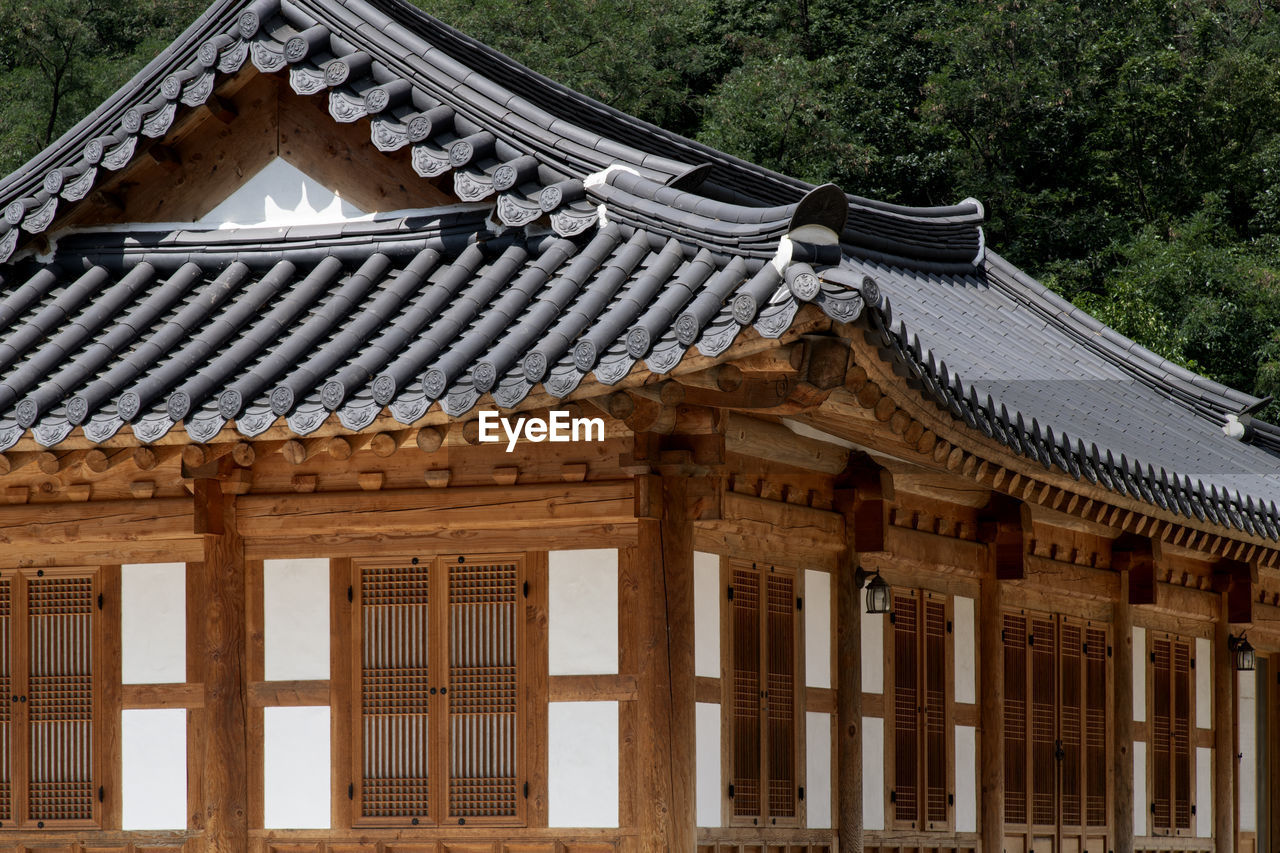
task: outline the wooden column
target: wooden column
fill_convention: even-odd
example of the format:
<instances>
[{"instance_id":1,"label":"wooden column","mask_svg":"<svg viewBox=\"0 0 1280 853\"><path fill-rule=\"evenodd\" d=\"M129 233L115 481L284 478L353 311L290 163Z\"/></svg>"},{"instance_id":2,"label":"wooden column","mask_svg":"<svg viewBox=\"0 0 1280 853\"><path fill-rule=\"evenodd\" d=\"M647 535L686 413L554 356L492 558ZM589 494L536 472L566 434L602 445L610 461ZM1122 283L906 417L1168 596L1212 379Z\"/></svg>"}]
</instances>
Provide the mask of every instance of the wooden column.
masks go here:
<instances>
[{"instance_id":1,"label":"wooden column","mask_svg":"<svg viewBox=\"0 0 1280 853\"><path fill-rule=\"evenodd\" d=\"M1133 739L1134 695L1132 612L1130 601L1130 571L1121 571L1119 595L1113 609L1113 625L1115 653L1113 657L1113 734L1112 801L1111 815L1114 853L1134 853L1134 778Z\"/></svg>"},{"instance_id":2,"label":"wooden column","mask_svg":"<svg viewBox=\"0 0 1280 853\"><path fill-rule=\"evenodd\" d=\"M640 851L694 850L696 837L695 756L696 749L693 608L692 527L686 495L686 480L679 476L645 476L637 477L638 545L625 559L620 587L623 666L637 676L637 697L632 745L625 753L624 785L633 788L623 809L640 831Z\"/></svg>"},{"instance_id":3,"label":"wooden column","mask_svg":"<svg viewBox=\"0 0 1280 853\"><path fill-rule=\"evenodd\" d=\"M843 853L861 853L863 846L863 786L862 771L863 755L861 667L861 604L858 586L855 581L856 555L851 548L840 564L835 578L837 599L837 772L838 800L837 822L839 849Z\"/></svg>"},{"instance_id":4,"label":"wooden column","mask_svg":"<svg viewBox=\"0 0 1280 853\"><path fill-rule=\"evenodd\" d=\"M1235 787L1236 755L1235 740L1236 718L1234 695L1235 669L1228 643L1230 631L1229 614L1229 594L1223 591L1217 618L1212 652L1213 662L1213 720L1215 741L1213 774L1214 824L1215 853L1234 853L1237 807Z\"/></svg>"},{"instance_id":5,"label":"wooden column","mask_svg":"<svg viewBox=\"0 0 1280 853\"><path fill-rule=\"evenodd\" d=\"M246 636L245 589L243 543L236 531L234 496L221 494L219 481L202 479L195 482L195 532L204 534L203 615L205 718L202 770L203 809L206 849L210 853L241 853L248 849L247 764L248 709L245 692Z\"/></svg>"},{"instance_id":6,"label":"wooden column","mask_svg":"<svg viewBox=\"0 0 1280 853\"><path fill-rule=\"evenodd\" d=\"M856 573L860 565L859 554L884 551L885 504L881 470L865 459L852 459L843 475L846 487L836 491L836 505L845 515L845 549L834 577L836 601L837 659L836 707L837 803L836 823L839 849L845 853L862 853L864 840L863 807L863 745L861 647L862 602Z\"/></svg>"},{"instance_id":7,"label":"wooden column","mask_svg":"<svg viewBox=\"0 0 1280 853\"><path fill-rule=\"evenodd\" d=\"M981 849L983 853L1002 853L1004 847L1003 824L1004 760L1004 696L1002 627L1003 619L1002 585L995 575L994 553L990 571L982 578L980 594L979 621L979 670L981 690L979 725L981 768L980 815Z\"/></svg>"}]
</instances>

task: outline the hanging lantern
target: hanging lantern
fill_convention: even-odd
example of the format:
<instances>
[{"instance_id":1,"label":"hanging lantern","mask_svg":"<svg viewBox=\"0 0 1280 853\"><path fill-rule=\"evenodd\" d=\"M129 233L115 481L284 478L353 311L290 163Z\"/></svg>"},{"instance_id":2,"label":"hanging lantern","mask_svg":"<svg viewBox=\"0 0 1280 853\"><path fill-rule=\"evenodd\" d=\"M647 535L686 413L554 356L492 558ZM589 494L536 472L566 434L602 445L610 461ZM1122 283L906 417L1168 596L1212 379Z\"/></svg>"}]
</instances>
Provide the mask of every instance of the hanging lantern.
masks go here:
<instances>
[{"instance_id":1,"label":"hanging lantern","mask_svg":"<svg viewBox=\"0 0 1280 853\"><path fill-rule=\"evenodd\" d=\"M1241 672L1250 672L1255 670L1256 662L1255 650L1243 634L1238 638L1232 637L1229 641L1229 646L1232 652L1235 670Z\"/></svg>"},{"instance_id":2,"label":"hanging lantern","mask_svg":"<svg viewBox=\"0 0 1280 853\"><path fill-rule=\"evenodd\" d=\"M877 571L869 580L866 587L866 613L871 614L888 614L891 609L891 587L881 576Z\"/></svg>"}]
</instances>

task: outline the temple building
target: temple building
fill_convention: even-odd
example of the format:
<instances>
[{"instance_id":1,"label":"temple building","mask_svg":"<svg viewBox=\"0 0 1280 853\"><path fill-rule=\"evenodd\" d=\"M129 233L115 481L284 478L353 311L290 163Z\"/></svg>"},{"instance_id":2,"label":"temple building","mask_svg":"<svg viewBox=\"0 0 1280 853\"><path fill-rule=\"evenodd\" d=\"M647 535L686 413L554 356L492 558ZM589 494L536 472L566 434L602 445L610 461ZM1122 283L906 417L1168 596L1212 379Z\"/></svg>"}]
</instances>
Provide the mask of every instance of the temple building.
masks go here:
<instances>
[{"instance_id":1,"label":"temple building","mask_svg":"<svg viewBox=\"0 0 1280 853\"><path fill-rule=\"evenodd\" d=\"M1266 403L1162 360L1046 290L985 244L981 203L909 209L805 184L668 133L559 86L399 0L219 0L127 85L0 185L0 852L9 853L616 853L1274 853L1280 843L1280 429L1254 418Z\"/></svg>"}]
</instances>

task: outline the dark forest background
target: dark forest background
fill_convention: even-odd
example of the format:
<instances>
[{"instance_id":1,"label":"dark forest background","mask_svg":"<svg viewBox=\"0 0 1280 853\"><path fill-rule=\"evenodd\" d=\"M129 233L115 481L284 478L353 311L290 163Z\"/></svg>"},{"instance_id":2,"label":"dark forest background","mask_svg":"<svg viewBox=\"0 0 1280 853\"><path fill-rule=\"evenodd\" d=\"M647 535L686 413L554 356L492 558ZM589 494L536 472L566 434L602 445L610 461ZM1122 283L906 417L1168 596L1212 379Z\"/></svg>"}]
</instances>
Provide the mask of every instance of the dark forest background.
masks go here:
<instances>
[{"instance_id":1,"label":"dark forest background","mask_svg":"<svg viewBox=\"0 0 1280 853\"><path fill-rule=\"evenodd\" d=\"M988 244L1054 289L1156 352L1242 390L1280 396L1280 3L1263 0L1111 0L1079 3L1060 0L546 0L416 0L429 12L571 88L709 145L813 182L833 181L851 193L906 204L949 204L971 195L986 205ZM0 0L0 170L13 170L123 83L204 9L205 0Z\"/></svg>"}]
</instances>

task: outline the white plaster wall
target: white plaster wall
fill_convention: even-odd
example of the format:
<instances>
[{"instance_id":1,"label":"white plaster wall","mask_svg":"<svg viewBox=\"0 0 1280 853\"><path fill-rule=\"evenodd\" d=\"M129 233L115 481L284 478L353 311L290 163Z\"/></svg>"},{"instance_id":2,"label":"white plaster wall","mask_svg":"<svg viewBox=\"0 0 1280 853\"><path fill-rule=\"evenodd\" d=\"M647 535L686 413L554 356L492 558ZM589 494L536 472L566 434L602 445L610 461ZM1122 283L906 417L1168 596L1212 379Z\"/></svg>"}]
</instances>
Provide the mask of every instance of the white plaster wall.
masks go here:
<instances>
[{"instance_id":1,"label":"white plaster wall","mask_svg":"<svg viewBox=\"0 0 1280 853\"><path fill-rule=\"evenodd\" d=\"M1132 701L1133 707L1133 721L1143 723L1146 719L1146 682L1148 662L1148 653L1146 647L1146 629L1141 627L1132 627L1132 651L1131 658L1133 689Z\"/></svg>"},{"instance_id":2,"label":"white plaster wall","mask_svg":"<svg viewBox=\"0 0 1280 853\"><path fill-rule=\"evenodd\" d=\"M831 575L825 572L806 570L804 578L804 604L806 683L808 687L831 688Z\"/></svg>"},{"instance_id":3,"label":"white plaster wall","mask_svg":"<svg viewBox=\"0 0 1280 853\"><path fill-rule=\"evenodd\" d=\"M976 702L975 614L974 602L972 598L956 595L953 599L953 634L955 667L954 672L954 700L959 703L972 704Z\"/></svg>"},{"instance_id":4,"label":"white plaster wall","mask_svg":"<svg viewBox=\"0 0 1280 853\"><path fill-rule=\"evenodd\" d=\"M619 794L619 737L618 702L552 702L548 708L549 743L548 748L548 791L549 825L553 827L617 827Z\"/></svg>"},{"instance_id":5,"label":"white plaster wall","mask_svg":"<svg viewBox=\"0 0 1280 853\"><path fill-rule=\"evenodd\" d=\"M697 703L695 710L696 740L695 766L696 770L696 820L699 827L718 827L721 823L721 709L719 704Z\"/></svg>"},{"instance_id":6,"label":"white plaster wall","mask_svg":"<svg viewBox=\"0 0 1280 853\"><path fill-rule=\"evenodd\" d=\"M722 597L720 591L720 559L718 555L694 551L694 590L695 672L697 676L720 678L720 604ZM719 821L719 809L717 805L716 816L717 826Z\"/></svg>"},{"instance_id":7,"label":"white plaster wall","mask_svg":"<svg viewBox=\"0 0 1280 853\"><path fill-rule=\"evenodd\" d=\"M299 559L295 560L268 560L264 562L264 672L267 680L320 680L329 678L330 603L329 561L325 559Z\"/></svg>"},{"instance_id":8,"label":"white plaster wall","mask_svg":"<svg viewBox=\"0 0 1280 853\"><path fill-rule=\"evenodd\" d=\"M1212 675L1213 659L1211 642L1207 639L1196 638L1194 652L1195 658L1196 722L1197 728L1208 729L1213 728L1212 709Z\"/></svg>"},{"instance_id":9,"label":"white plaster wall","mask_svg":"<svg viewBox=\"0 0 1280 853\"><path fill-rule=\"evenodd\" d=\"M264 820L266 828L330 828L330 708L325 707L270 707L264 709L263 749L264 767Z\"/></svg>"},{"instance_id":10,"label":"white plaster wall","mask_svg":"<svg viewBox=\"0 0 1280 853\"><path fill-rule=\"evenodd\" d=\"M1147 792L1147 744L1143 741L1135 741L1133 745L1134 767L1133 811L1134 815L1134 835L1138 837L1147 835L1147 817L1150 804Z\"/></svg>"},{"instance_id":11,"label":"white plaster wall","mask_svg":"<svg viewBox=\"0 0 1280 853\"><path fill-rule=\"evenodd\" d=\"M187 799L186 710L182 709L122 710L121 727L122 784L122 828L126 830L179 830L187 828Z\"/></svg>"},{"instance_id":12,"label":"white plaster wall","mask_svg":"<svg viewBox=\"0 0 1280 853\"><path fill-rule=\"evenodd\" d=\"M860 605L862 609L861 630L862 665L862 688L864 692L878 694L883 693L884 670L884 621L887 617L883 615L870 615L865 613L866 599L866 589L860 590Z\"/></svg>"},{"instance_id":13,"label":"white plaster wall","mask_svg":"<svg viewBox=\"0 0 1280 853\"><path fill-rule=\"evenodd\" d=\"M548 558L549 582L549 671L551 675L614 674L618 672L618 553L616 549L551 551Z\"/></svg>"},{"instance_id":14,"label":"white plaster wall","mask_svg":"<svg viewBox=\"0 0 1280 853\"><path fill-rule=\"evenodd\" d=\"M1256 832L1258 820L1257 769L1258 754L1257 743L1257 672L1237 672L1238 754L1238 799L1239 807L1238 818L1239 830L1243 832Z\"/></svg>"},{"instance_id":15,"label":"white plaster wall","mask_svg":"<svg viewBox=\"0 0 1280 853\"><path fill-rule=\"evenodd\" d=\"M977 832L977 779L976 728L971 726L955 726L955 819L957 832Z\"/></svg>"},{"instance_id":16,"label":"white plaster wall","mask_svg":"<svg viewBox=\"0 0 1280 853\"><path fill-rule=\"evenodd\" d=\"M1206 838L1213 837L1213 799L1212 782L1213 748L1196 747L1196 837Z\"/></svg>"},{"instance_id":17,"label":"white plaster wall","mask_svg":"<svg viewBox=\"0 0 1280 853\"><path fill-rule=\"evenodd\" d=\"M863 720L863 790L864 830L883 830L885 826L884 748L884 723L882 718L866 716Z\"/></svg>"},{"instance_id":18,"label":"white plaster wall","mask_svg":"<svg viewBox=\"0 0 1280 853\"><path fill-rule=\"evenodd\" d=\"M831 715L826 713L806 712L806 773L807 777L805 794L808 826L812 828L832 828L832 744Z\"/></svg>"},{"instance_id":19,"label":"white plaster wall","mask_svg":"<svg viewBox=\"0 0 1280 853\"><path fill-rule=\"evenodd\" d=\"M151 564L126 564L121 567L122 671L123 683L178 683L186 681L185 614L185 563L155 563Z\"/></svg>"},{"instance_id":20,"label":"white plaster wall","mask_svg":"<svg viewBox=\"0 0 1280 853\"><path fill-rule=\"evenodd\" d=\"M216 207L198 221L200 225L222 228L327 223L367 218L364 213L283 159L276 157Z\"/></svg>"}]
</instances>

